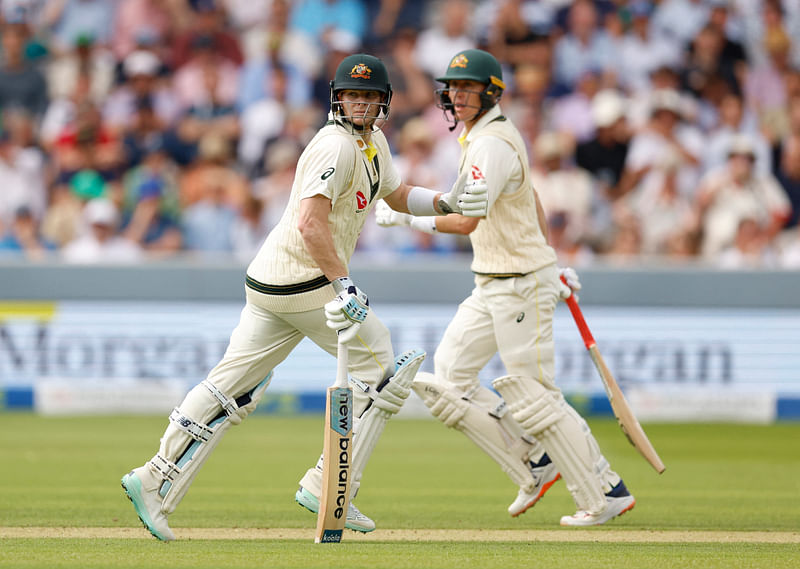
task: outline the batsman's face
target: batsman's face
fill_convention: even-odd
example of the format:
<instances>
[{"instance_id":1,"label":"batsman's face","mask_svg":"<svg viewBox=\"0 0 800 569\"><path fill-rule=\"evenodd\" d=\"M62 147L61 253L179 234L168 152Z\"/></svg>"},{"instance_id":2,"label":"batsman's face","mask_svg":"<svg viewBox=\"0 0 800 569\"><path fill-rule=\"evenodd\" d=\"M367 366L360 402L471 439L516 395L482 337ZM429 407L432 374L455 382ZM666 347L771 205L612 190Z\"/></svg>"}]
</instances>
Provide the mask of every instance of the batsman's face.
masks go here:
<instances>
[{"instance_id":1,"label":"batsman's face","mask_svg":"<svg viewBox=\"0 0 800 569\"><path fill-rule=\"evenodd\" d=\"M470 80L454 80L449 83L448 88L449 96L454 106L454 112L457 119L463 122L468 122L472 120L481 107L480 94L485 90L485 85L479 82Z\"/></svg>"},{"instance_id":2,"label":"batsman's face","mask_svg":"<svg viewBox=\"0 0 800 569\"><path fill-rule=\"evenodd\" d=\"M383 95L381 92L372 90L344 90L339 93L339 99L342 104L342 114L348 117L357 126L368 126L372 124L380 114L381 105L383 101Z\"/></svg>"}]
</instances>

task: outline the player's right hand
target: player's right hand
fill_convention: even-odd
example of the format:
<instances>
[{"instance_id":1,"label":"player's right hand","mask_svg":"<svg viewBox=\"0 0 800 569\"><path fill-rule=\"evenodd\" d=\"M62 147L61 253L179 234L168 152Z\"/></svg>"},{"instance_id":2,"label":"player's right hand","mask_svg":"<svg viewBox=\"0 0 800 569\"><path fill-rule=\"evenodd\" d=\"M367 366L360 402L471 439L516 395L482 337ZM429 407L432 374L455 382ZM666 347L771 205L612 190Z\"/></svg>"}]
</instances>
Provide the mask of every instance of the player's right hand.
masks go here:
<instances>
[{"instance_id":1,"label":"player's right hand","mask_svg":"<svg viewBox=\"0 0 800 569\"><path fill-rule=\"evenodd\" d=\"M327 303L324 307L326 318L326 325L338 333L341 341L348 342L355 338L361 324L366 318L369 311L369 302L366 294L357 287L349 277L342 277L331 282L338 294L335 299Z\"/></svg>"},{"instance_id":2,"label":"player's right hand","mask_svg":"<svg viewBox=\"0 0 800 569\"><path fill-rule=\"evenodd\" d=\"M377 202L375 209L375 218L378 225L382 227L388 227L402 225L408 226L410 223L413 216L400 212L394 210L382 200Z\"/></svg>"}]
</instances>

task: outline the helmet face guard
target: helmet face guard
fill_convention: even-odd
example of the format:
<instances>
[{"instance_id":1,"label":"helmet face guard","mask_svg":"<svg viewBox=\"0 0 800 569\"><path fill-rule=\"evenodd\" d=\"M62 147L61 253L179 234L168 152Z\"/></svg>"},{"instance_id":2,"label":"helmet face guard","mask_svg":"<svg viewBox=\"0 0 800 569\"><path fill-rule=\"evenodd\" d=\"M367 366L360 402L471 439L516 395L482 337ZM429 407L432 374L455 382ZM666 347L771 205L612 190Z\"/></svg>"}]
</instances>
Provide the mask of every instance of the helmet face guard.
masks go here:
<instances>
[{"instance_id":1,"label":"helmet face guard","mask_svg":"<svg viewBox=\"0 0 800 569\"><path fill-rule=\"evenodd\" d=\"M330 100L331 110L336 118L349 125L353 133L361 133L370 132L374 129L379 129L388 118L392 94L391 84L389 83L387 70L381 60L376 57L366 54L355 54L344 58L337 68L334 79L330 83ZM369 91L376 91L382 94L381 103L369 103L363 114L354 115L347 115L345 109L345 102L340 100L339 93L344 90ZM354 119L362 119L362 125L355 124Z\"/></svg>"},{"instance_id":2,"label":"helmet face guard","mask_svg":"<svg viewBox=\"0 0 800 569\"><path fill-rule=\"evenodd\" d=\"M435 90L437 97L436 106L443 109L446 119L452 123L451 130L454 129L459 120L455 113L455 107L450 96L450 82L458 80L474 81L484 85L484 89L479 92L480 107L476 107L476 113L472 120L476 119L496 104L502 95L505 85L502 79L502 69L498 61L490 53L477 49L469 49L459 53L452 58L445 75L435 78L440 82L445 83L446 87Z\"/></svg>"}]
</instances>

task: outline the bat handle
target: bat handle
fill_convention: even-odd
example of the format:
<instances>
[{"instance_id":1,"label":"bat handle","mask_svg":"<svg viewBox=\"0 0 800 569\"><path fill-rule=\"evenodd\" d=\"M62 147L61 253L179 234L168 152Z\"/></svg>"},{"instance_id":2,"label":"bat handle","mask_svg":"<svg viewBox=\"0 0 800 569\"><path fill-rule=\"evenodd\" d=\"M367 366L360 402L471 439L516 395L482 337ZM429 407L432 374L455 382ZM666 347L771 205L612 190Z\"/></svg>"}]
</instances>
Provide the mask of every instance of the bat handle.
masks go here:
<instances>
[{"instance_id":1,"label":"bat handle","mask_svg":"<svg viewBox=\"0 0 800 569\"><path fill-rule=\"evenodd\" d=\"M567 305L579 330L580 334L587 349L591 349L596 343L586 322L574 294L570 294L570 296L565 299ZM562 275L560 279L567 287L568 285L566 280Z\"/></svg>"},{"instance_id":2,"label":"bat handle","mask_svg":"<svg viewBox=\"0 0 800 569\"><path fill-rule=\"evenodd\" d=\"M340 388L347 387L348 385L348 368L349 364L348 359L349 354L347 342L343 341L341 336L339 334L337 346L337 371L335 385Z\"/></svg>"}]
</instances>

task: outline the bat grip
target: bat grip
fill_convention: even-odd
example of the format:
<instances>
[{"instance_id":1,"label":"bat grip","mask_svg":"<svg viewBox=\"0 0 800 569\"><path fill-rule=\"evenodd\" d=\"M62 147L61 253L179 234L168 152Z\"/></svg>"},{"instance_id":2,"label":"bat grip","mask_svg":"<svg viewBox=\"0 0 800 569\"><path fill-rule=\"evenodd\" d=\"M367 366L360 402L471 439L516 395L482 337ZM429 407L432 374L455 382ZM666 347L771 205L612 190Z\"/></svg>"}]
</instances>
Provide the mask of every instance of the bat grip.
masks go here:
<instances>
[{"instance_id":1,"label":"bat grip","mask_svg":"<svg viewBox=\"0 0 800 569\"><path fill-rule=\"evenodd\" d=\"M337 371L335 385L336 387L343 388L348 386L348 355L349 355L347 343L340 337L338 338L337 349Z\"/></svg>"},{"instance_id":2,"label":"bat grip","mask_svg":"<svg viewBox=\"0 0 800 569\"><path fill-rule=\"evenodd\" d=\"M596 343L586 322L574 294L570 294L565 300L568 307L578 328L583 341L587 349L590 349L596 345ZM560 278L563 283L568 286L565 278L562 275Z\"/></svg>"}]
</instances>

